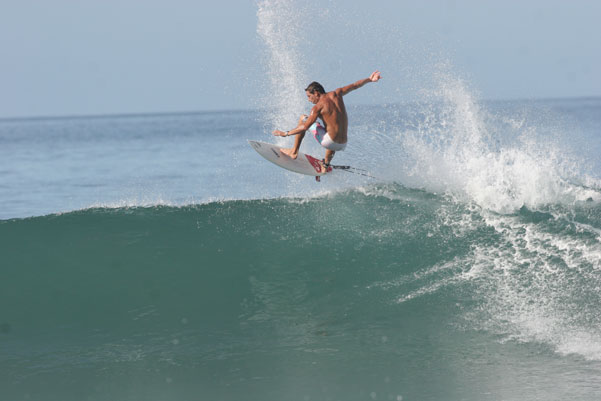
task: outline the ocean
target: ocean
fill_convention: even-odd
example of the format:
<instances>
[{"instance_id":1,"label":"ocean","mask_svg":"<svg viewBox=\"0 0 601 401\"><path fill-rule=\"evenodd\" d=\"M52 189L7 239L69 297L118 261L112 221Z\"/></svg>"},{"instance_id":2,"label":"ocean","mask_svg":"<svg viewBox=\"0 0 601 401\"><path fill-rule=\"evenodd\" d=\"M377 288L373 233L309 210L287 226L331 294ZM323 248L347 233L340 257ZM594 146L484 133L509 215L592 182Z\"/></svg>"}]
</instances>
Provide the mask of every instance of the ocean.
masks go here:
<instances>
[{"instance_id":1,"label":"ocean","mask_svg":"<svg viewBox=\"0 0 601 401\"><path fill-rule=\"evenodd\" d=\"M435 101L349 107L350 141L346 151L337 153L334 162L368 170L376 179L337 170L320 181L283 170L261 158L246 142L250 139L291 144L271 136L265 110L0 120L0 400L331 400L599 400L601 394L601 98L498 101L476 101L466 90L454 85ZM307 135L301 150L322 158L318 144Z\"/></svg>"}]
</instances>

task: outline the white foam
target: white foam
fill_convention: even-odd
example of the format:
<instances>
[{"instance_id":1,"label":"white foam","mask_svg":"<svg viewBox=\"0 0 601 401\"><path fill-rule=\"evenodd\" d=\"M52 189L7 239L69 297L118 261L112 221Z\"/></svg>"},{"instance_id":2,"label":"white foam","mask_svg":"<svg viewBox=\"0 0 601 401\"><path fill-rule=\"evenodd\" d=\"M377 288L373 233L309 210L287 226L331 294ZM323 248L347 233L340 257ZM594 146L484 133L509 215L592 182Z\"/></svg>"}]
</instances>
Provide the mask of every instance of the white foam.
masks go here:
<instances>
[{"instance_id":1,"label":"white foam","mask_svg":"<svg viewBox=\"0 0 601 401\"><path fill-rule=\"evenodd\" d=\"M560 354L577 354L592 360L601 360L601 336L598 331L601 326L601 315L598 311L601 304L601 243L598 236L582 235L582 226L572 232L568 230L558 233L544 229L536 223L524 223L516 216L505 216L484 212L486 224L494 228L501 240L497 246L478 246L473 255L472 263L478 268L470 279L477 283L477 290L482 297L483 305L473 316L473 322L483 322L484 328L506 335L508 339L542 342L551 346ZM562 227L569 226L569 221L560 221ZM594 229L587 234L595 233Z\"/></svg>"},{"instance_id":2,"label":"white foam","mask_svg":"<svg viewBox=\"0 0 601 401\"><path fill-rule=\"evenodd\" d=\"M522 213L511 215L500 214L471 204L464 210L454 210L454 205L461 209L465 204L450 202L439 206L434 225L451 228L458 241L465 236L473 246L468 253L395 279L374 283L368 287L397 291L396 302L403 303L436 293L447 287L462 288L470 292L475 303L474 307L463 309L463 315L470 328L487 330L506 341L537 342L545 344L560 355L576 355L589 360L601 360L601 247L601 238L598 227L573 221L574 207L554 207L534 222ZM476 232L486 237L481 241L473 239Z\"/></svg>"}]
</instances>

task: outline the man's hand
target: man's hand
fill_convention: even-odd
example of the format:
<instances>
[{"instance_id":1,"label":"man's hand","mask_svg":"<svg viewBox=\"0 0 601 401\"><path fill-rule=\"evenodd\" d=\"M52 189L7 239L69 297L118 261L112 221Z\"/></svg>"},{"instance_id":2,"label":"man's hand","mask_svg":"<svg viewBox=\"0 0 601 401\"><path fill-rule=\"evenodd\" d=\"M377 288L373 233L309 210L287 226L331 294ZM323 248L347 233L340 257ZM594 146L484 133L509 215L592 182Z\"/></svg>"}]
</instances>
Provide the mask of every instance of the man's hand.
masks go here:
<instances>
[{"instance_id":1,"label":"man's hand","mask_svg":"<svg viewBox=\"0 0 601 401\"><path fill-rule=\"evenodd\" d=\"M371 82L377 82L381 77L381 76L379 71L376 71L372 73L369 78Z\"/></svg>"},{"instance_id":2,"label":"man's hand","mask_svg":"<svg viewBox=\"0 0 601 401\"><path fill-rule=\"evenodd\" d=\"M274 130L272 134L275 136L280 136L282 137L287 136L287 133L279 130Z\"/></svg>"}]
</instances>

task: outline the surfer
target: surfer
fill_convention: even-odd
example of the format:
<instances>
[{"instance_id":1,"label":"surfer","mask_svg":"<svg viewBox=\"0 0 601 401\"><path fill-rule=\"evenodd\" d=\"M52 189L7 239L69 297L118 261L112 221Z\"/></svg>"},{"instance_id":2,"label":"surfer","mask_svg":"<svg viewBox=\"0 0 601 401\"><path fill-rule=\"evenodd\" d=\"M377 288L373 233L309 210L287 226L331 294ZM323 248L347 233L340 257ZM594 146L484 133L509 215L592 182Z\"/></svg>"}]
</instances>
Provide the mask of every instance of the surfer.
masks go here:
<instances>
[{"instance_id":1,"label":"surfer","mask_svg":"<svg viewBox=\"0 0 601 401\"><path fill-rule=\"evenodd\" d=\"M343 96L361 87L370 82L377 82L381 77L379 71L375 71L369 77L327 93L321 84L313 82L305 89L308 100L314 105L309 116L302 115L296 128L288 131L273 130L273 136L287 136L296 135L294 147L287 149L281 149L281 152L294 159L297 157L301 143L307 130L311 130L317 140L326 150L325 157L322 163L322 172L326 172L336 151L341 151L345 149L347 142L348 118L344 102ZM323 122L323 126L317 121L319 117Z\"/></svg>"}]
</instances>

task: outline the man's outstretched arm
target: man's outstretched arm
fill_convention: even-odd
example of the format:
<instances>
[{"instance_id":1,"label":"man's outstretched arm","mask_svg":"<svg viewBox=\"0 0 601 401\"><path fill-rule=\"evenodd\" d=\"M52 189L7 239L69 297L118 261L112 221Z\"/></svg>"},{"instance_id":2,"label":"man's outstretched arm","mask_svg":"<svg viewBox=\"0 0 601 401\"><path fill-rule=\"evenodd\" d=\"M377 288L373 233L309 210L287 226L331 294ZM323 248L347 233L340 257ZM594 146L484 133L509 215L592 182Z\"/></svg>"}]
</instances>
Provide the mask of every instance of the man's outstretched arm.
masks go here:
<instances>
[{"instance_id":1,"label":"man's outstretched arm","mask_svg":"<svg viewBox=\"0 0 601 401\"><path fill-rule=\"evenodd\" d=\"M377 82L381 78L380 71L376 71L371 74L369 78L366 78L338 89L336 91L343 96L347 94L352 91L362 87L367 83L372 82Z\"/></svg>"}]
</instances>

